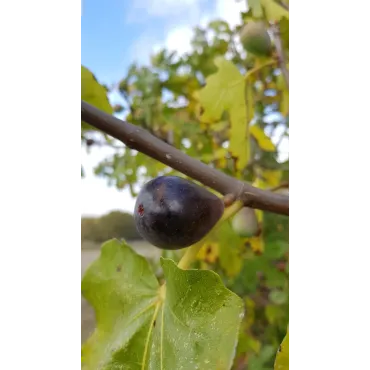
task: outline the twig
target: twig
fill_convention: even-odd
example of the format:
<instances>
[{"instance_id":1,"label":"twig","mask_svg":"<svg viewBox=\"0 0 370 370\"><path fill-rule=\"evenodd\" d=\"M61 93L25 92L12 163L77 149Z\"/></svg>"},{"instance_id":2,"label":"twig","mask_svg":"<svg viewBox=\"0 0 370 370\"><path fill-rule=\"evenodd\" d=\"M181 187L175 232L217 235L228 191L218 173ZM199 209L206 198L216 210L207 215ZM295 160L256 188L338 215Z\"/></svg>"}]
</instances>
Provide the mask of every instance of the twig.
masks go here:
<instances>
[{"instance_id":1,"label":"twig","mask_svg":"<svg viewBox=\"0 0 370 370\"><path fill-rule=\"evenodd\" d=\"M203 163L196 159L188 156L184 153L172 146L162 141L145 130L106 113L81 100L81 119L98 129L115 138L121 141L129 147L159 161L217 191L222 194L235 194L237 199L241 200L245 206L284 215L289 215L289 197L285 195L279 194L253 187L249 184L236 179Z\"/></svg>"},{"instance_id":2,"label":"twig","mask_svg":"<svg viewBox=\"0 0 370 370\"><path fill-rule=\"evenodd\" d=\"M274 37L275 44L277 55L278 53L278 58L279 66L283 75L288 89L289 89L289 75L288 71L286 67L285 60L284 52L281 39L280 29L278 24L274 22L271 26Z\"/></svg>"},{"instance_id":3,"label":"twig","mask_svg":"<svg viewBox=\"0 0 370 370\"><path fill-rule=\"evenodd\" d=\"M264 68L270 66L274 66L272 65L276 64L276 60L270 60L265 63L257 66L247 71L247 72L244 77L246 81L251 75L252 75L257 72L261 71Z\"/></svg>"}]
</instances>

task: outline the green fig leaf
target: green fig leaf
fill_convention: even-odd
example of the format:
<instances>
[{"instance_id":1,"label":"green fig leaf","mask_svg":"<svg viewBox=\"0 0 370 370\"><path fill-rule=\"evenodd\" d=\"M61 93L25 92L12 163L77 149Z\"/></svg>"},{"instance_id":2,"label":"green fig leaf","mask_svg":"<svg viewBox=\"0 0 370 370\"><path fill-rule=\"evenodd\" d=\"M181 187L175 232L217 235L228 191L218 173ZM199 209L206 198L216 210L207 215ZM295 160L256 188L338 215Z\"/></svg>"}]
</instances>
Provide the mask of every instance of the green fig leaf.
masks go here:
<instances>
[{"instance_id":1,"label":"green fig leaf","mask_svg":"<svg viewBox=\"0 0 370 370\"><path fill-rule=\"evenodd\" d=\"M185 370L204 369L230 369L235 355L239 329L244 313L243 301L224 286L219 276L211 270L182 270L170 259L160 259L166 283L160 286L146 259L138 255L124 242L112 240L103 244L100 257L87 270L82 281L82 293L95 310L97 322L97 328L90 338L82 346L82 369L91 370L111 370L115 369L134 370L181 369Z\"/></svg>"}]
</instances>

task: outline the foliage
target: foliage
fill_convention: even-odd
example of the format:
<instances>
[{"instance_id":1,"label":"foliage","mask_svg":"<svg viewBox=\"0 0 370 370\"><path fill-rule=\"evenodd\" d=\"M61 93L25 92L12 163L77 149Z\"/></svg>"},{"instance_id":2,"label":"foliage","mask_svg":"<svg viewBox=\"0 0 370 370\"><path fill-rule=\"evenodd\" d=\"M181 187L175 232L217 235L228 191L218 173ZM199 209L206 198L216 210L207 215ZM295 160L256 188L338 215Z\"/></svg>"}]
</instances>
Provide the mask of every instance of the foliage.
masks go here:
<instances>
[{"instance_id":1,"label":"foliage","mask_svg":"<svg viewBox=\"0 0 370 370\"><path fill-rule=\"evenodd\" d=\"M288 263L289 220L285 217L256 210L260 231L258 235L247 238L239 237L233 230L231 220L226 221L203 244L195 265L198 270L182 271L169 259L178 260L181 256L175 253L159 261L168 294L163 298L158 291L159 284L142 259L132 253L124 243L110 242L104 245L100 259L92 265L83 280L83 292L96 310L98 321L97 331L84 346L83 359L88 369L152 369L199 368L264 370L279 366L281 355L286 353L284 341L281 353L277 351L286 334L289 308ZM196 27L191 43L192 51L180 56L165 49L152 56L150 66L132 65L119 84L119 92L123 100L123 112L129 122L144 128L159 138L186 153L234 177L251 182L254 186L264 189L273 188L289 180L289 160L281 161L277 145L289 133L289 90L279 67L280 62L272 34L273 51L270 57L258 57L243 50L238 37L243 25L232 28L224 21L214 20L204 28ZM134 196L144 182L162 174L184 175L130 148L123 148L99 164L95 172L119 188L128 187ZM268 29L270 22L278 22L286 65L289 57L289 12L273 0L249 0L251 10L240 15L244 24L252 21L262 21ZM99 104L89 99L89 89L86 84L81 98L107 111L115 109L106 105L106 90L92 89L99 92ZM210 313L226 295L228 303L216 313ZM240 301L230 290L242 299L245 314L239 326ZM93 133L82 125L83 142ZM218 337L224 321L229 319L226 333ZM234 342L233 335L239 335L235 354L230 345ZM112 228L105 236L105 240L116 237ZM161 348L166 348L166 354L160 363ZM217 367L216 359L225 360L223 366ZM112 145L113 139L106 137L106 145ZM199 311L199 318L191 315ZM279 131L281 138L274 138ZM85 222L91 228L92 221ZM227 363L233 357L233 365ZM206 306L211 301L214 307ZM182 294L186 299L180 300Z\"/></svg>"},{"instance_id":2,"label":"foliage","mask_svg":"<svg viewBox=\"0 0 370 370\"><path fill-rule=\"evenodd\" d=\"M136 229L133 217L131 214L125 213L118 211L113 211L98 218L81 218L81 241L91 241L101 243L113 238L130 240L141 239L141 238Z\"/></svg>"},{"instance_id":3,"label":"foliage","mask_svg":"<svg viewBox=\"0 0 370 370\"><path fill-rule=\"evenodd\" d=\"M107 96L108 91L106 87L102 86L98 81L95 76L90 70L83 66L81 66L81 99L87 102L108 113L112 114L113 110ZM81 126L82 139L85 139L84 133L96 130L90 125L82 121Z\"/></svg>"},{"instance_id":4,"label":"foliage","mask_svg":"<svg viewBox=\"0 0 370 370\"><path fill-rule=\"evenodd\" d=\"M172 260L162 258L161 263L167 283L161 287L146 260L132 251L126 244L113 240L103 244L100 258L91 265L82 280L82 290L85 297L95 309L97 317L97 329L83 346L82 353L85 369L113 369L117 368L134 369L225 369L231 366L235 349L240 322L243 316L243 302L239 297L224 287L219 277L212 271L193 270L187 271L179 269Z\"/></svg>"}]
</instances>

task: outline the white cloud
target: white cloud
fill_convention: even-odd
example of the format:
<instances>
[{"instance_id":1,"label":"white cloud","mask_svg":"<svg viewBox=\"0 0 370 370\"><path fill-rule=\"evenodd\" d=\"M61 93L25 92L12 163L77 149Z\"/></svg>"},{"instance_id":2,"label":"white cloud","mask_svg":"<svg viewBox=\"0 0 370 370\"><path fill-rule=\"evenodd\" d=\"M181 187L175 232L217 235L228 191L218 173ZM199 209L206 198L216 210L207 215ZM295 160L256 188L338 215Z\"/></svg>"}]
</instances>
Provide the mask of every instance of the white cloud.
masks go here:
<instances>
[{"instance_id":1,"label":"white cloud","mask_svg":"<svg viewBox=\"0 0 370 370\"><path fill-rule=\"evenodd\" d=\"M130 22L135 22L133 23L141 22L145 19L148 19L150 17L162 18L166 18L180 16L184 16L187 18L195 16L201 12L201 7L205 4L206 0L137 0L134 2L132 2L132 6L129 13L128 20Z\"/></svg>"},{"instance_id":2,"label":"white cloud","mask_svg":"<svg viewBox=\"0 0 370 370\"><path fill-rule=\"evenodd\" d=\"M247 9L246 0L241 1L229 0L217 0L214 12L215 17L221 18L226 21L232 26L240 24L241 22L240 12L245 12Z\"/></svg>"},{"instance_id":3,"label":"white cloud","mask_svg":"<svg viewBox=\"0 0 370 370\"><path fill-rule=\"evenodd\" d=\"M149 34L145 34L140 37L137 40L133 45L131 49L131 58L133 62L137 62L140 64L148 64L150 61L150 56L160 50L160 43L156 37Z\"/></svg>"},{"instance_id":4,"label":"white cloud","mask_svg":"<svg viewBox=\"0 0 370 370\"><path fill-rule=\"evenodd\" d=\"M210 8L205 0L140 0L133 3L131 11L135 16L133 20L143 22L144 19L154 20L156 18L163 18L163 27L168 30L166 37L162 40L155 36L156 31L154 28L152 33L147 29L144 30L145 33L136 41L132 48L132 59L140 63L145 64L149 63L151 55L163 47L182 54L190 50L190 41L192 37L194 26L200 26L205 27L211 19L222 19L228 22L232 27L241 23L240 12L247 10L246 1L237 2L234 0L218 0L212 3Z\"/></svg>"},{"instance_id":5,"label":"white cloud","mask_svg":"<svg viewBox=\"0 0 370 370\"><path fill-rule=\"evenodd\" d=\"M163 46L173 51L177 51L180 55L190 50L190 41L193 35L193 30L195 26L205 27L212 19L221 19L227 21L232 27L241 23L240 12L247 10L246 1L237 2L232 0L217 0L213 9L208 9L200 13L196 20L192 23L190 20L184 24L172 27L167 34L166 38L162 43L158 43L159 46ZM171 2L176 0L165 0ZM186 1L195 1L193 0L183 0Z\"/></svg>"},{"instance_id":6,"label":"white cloud","mask_svg":"<svg viewBox=\"0 0 370 370\"><path fill-rule=\"evenodd\" d=\"M193 34L192 28L188 26L180 26L182 27L177 27L172 30L168 35L165 41L165 47L171 50L176 50L180 55L191 50L190 41Z\"/></svg>"}]
</instances>

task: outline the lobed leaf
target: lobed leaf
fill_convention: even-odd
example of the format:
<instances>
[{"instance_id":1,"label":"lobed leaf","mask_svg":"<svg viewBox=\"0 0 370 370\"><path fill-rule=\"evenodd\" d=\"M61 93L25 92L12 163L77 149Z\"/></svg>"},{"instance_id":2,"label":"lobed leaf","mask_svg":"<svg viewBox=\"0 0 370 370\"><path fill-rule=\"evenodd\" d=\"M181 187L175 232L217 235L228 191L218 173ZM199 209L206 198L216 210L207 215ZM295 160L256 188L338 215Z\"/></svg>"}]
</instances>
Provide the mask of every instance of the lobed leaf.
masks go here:
<instances>
[{"instance_id":1,"label":"lobed leaf","mask_svg":"<svg viewBox=\"0 0 370 370\"><path fill-rule=\"evenodd\" d=\"M206 86L199 92L199 100L204 109L201 119L204 122L211 122L220 121L224 112L228 112L231 124L229 150L234 157L238 158L237 165L238 170L244 168L248 162L249 158L249 141L245 139L248 137L248 127L249 121L247 115L247 111L245 91L245 82L237 67L231 62L221 57L217 57L214 62L218 69L216 73L208 77ZM249 114L249 119L253 118Z\"/></svg>"},{"instance_id":2,"label":"lobed leaf","mask_svg":"<svg viewBox=\"0 0 370 370\"><path fill-rule=\"evenodd\" d=\"M97 327L94 333L84 344L82 350L82 369L101 370L123 369L128 370L160 369L165 370L181 369L185 370L202 369L230 369L235 355L239 328L244 312L243 301L232 292L225 288L219 276L212 271L192 270L180 270L172 260L162 258L161 263L167 284L161 288L146 259L132 251L126 243L112 240L103 244L100 258L89 267L82 281L83 295L93 307L96 313Z\"/></svg>"}]
</instances>

